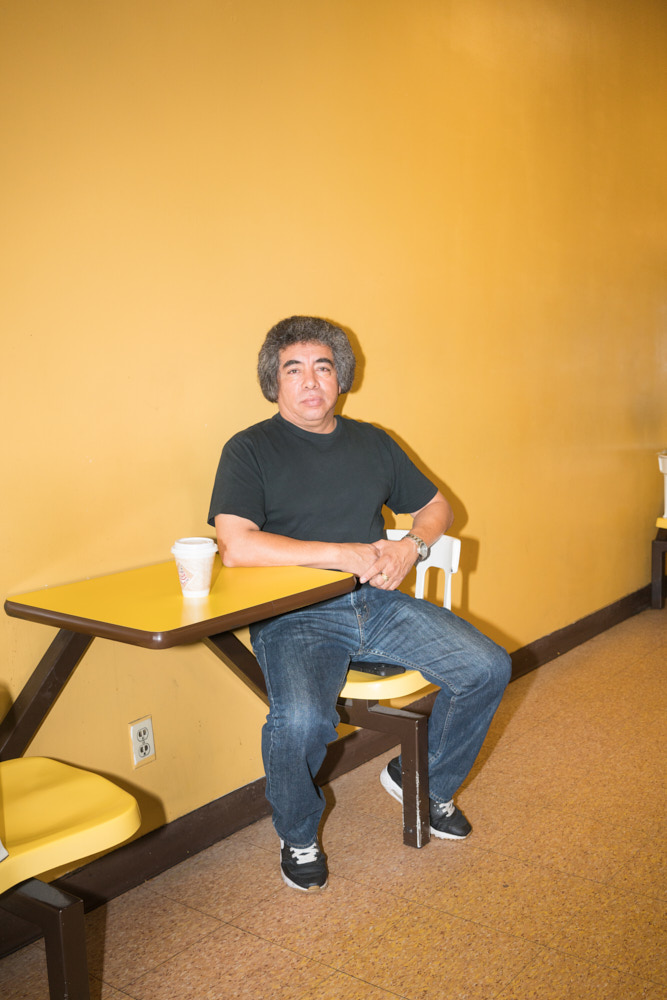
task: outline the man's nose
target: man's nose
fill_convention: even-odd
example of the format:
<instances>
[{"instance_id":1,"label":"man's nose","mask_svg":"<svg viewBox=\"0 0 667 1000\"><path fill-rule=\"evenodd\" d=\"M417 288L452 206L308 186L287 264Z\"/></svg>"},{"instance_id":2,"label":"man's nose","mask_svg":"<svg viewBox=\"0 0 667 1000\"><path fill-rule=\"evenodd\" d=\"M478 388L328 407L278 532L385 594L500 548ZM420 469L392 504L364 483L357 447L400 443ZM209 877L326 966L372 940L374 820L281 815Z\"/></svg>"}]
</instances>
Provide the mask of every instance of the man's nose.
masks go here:
<instances>
[{"instance_id":1,"label":"man's nose","mask_svg":"<svg viewBox=\"0 0 667 1000\"><path fill-rule=\"evenodd\" d=\"M313 370L305 373L304 384L306 388L313 388L318 387L319 383L316 371Z\"/></svg>"}]
</instances>

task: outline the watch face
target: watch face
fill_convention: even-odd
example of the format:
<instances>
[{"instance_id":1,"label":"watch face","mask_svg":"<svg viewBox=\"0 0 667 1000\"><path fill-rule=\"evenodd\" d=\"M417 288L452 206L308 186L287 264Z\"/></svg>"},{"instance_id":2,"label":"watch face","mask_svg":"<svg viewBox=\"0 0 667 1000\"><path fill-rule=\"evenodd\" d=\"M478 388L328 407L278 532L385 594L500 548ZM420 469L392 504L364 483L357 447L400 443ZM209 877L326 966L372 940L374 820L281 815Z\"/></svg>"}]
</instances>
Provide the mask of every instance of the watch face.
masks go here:
<instances>
[{"instance_id":1,"label":"watch face","mask_svg":"<svg viewBox=\"0 0 667 1000\"><path fill-rule=\"evenodd\" d=\"M409 537L414 540L417 546L418 558L420 561L426 558L428 554L428 548L423 540L414 535L415 534L410 533Z\"/></svg>"}]
</instances>

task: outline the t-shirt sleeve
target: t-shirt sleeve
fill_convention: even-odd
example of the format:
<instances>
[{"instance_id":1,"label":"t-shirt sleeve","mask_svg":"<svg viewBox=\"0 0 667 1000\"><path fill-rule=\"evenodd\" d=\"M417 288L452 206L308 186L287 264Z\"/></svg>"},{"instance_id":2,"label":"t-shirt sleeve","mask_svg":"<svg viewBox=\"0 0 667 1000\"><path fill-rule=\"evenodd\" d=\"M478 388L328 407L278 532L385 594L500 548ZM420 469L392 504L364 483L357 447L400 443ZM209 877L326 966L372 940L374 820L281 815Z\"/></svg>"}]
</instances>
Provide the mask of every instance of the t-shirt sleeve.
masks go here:
<instances>
[{"instance_id":1,"label":"t-shirt sleeve","mask_svg":"<svg viewBox=\"0 0 667 1000\"><path fill-rule=\"evenodd\" d=\"M237 435L228 441L223 448L216 475L210 505L208 523L212 525L217 514L230 514L246 518L262 528L266 520L264 481L260 467L251 445L242 435Z\"/></svg>"},{"instance_id":2,"label":"t-shirt sleeve","mask_svg":"<svg viewBox=\"0 0 667 1000\"><path fill-rule=\"evenodd\" d=\"M395 513L411 513L419 510L432 500L438 490L435 484L422 473L403 450L389 435L385 435L390 452L393 466L393 486L390 494L386 501L386 505Z\"/></svg>"}]
</instances>

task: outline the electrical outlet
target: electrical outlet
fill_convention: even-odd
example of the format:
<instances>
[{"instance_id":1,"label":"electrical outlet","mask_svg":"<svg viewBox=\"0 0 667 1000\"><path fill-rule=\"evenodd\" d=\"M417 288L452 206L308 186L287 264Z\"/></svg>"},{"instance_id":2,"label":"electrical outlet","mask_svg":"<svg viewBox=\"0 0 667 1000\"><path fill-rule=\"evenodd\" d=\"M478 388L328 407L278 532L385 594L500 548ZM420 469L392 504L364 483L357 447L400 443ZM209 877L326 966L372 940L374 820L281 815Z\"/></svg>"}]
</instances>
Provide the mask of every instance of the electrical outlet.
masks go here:
<instances>
[{"instance_id":1,"label":"electrical outlet","mask_svg":"<svg viewBox=\"0 0 667 1000\"><path fill-rule=\"evenodd\" d=\"M152 722L152 717L148 716L129 724L131 746L133 765L136 768L152 761L156 759L155 745Z\"/></svg>"}]
</instances>

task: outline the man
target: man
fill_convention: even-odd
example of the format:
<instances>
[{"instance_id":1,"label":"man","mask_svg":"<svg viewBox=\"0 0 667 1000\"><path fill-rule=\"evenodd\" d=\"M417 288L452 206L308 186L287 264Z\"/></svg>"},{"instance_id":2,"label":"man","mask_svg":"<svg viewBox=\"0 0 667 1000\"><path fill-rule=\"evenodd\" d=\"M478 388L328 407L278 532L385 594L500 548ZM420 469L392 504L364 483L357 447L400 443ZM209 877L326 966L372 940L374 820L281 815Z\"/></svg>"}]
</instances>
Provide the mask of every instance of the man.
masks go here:
<instances>
[{"instance_id":1,"label":"man","mask_svg":"<svg viewBox=\"0 0 667 1000\"><path fill-rule=\"evenodd\" d=\"M326 887L328 867L317 836L325 799L313 781L337 732L336 702L350 661L392 662L416 669L440 688L429 722L430 833L441 839L464 839L472 826L452 800L476 758L510 675L508 653L450 612L396 590L414 564L453 521L448 502L384 430L334 414L338 396L352 388L356 358L343 331L323 319L296 316L279 322L268 334L259 354L258 376L265 397L278 405L278 414L235 435L223 448L213 491L208 523L215 524L221 557L225 566L299 565L347 571L358 576L359 586L349 594L251 626L251 641L266 680L271 708L261 735L267 794L280 842L282 875L288 886L305 891ZM396 513L410 513L413 519L411 533L399 541L386 540L381 510L384 503ZM400 758L394 758L381 773L383 788L402 802Z\"/></svg>"}]
</instances>

